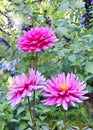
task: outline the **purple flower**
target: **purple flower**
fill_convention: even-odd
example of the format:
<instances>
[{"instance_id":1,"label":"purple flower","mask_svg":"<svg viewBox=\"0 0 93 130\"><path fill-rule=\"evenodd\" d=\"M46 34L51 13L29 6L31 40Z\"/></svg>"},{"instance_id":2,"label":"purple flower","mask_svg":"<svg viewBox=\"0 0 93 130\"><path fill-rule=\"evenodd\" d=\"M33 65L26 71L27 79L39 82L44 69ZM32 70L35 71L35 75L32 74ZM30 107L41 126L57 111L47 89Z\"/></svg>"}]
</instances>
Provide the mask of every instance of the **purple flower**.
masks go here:
<instances>
[{"instance_id":1,"label":"purple flower","mask_svg":"<svg viewBox=\"0 0 93 130\"><path fill-rule=\"evenodd\" d=\"M48 23L50 27L51 26L53 21L51 20L53 19L48 19L47 21L47 25Z\"/></svg>"},{"instance_id":2,"label":"purple flower","mask_svg":"<svg viewBox=\"0 0 93 130\"><path fill-rule=\"evenodd\" d=\"M41 4L42 0L39 0L38 3Z\"/></svg>"},{"instance_id":3,"label":"purple flower","mask_svg":"<svg viewBox=\"0 0 93 130\"><path fill-rule=\"evenodd\" d=\"M93 3L93 0L90 0L91 3Z\"/></svg>"},{"instance_id":4,"label":"purple flower","mask_svg":"<svg viewBox=\"0 0 93 130\"><path fill-rule=\"evenodd\" d=\"M4 42L4 40L2 39L0 39L0 44L3 44Z\"/></svg>"},{"instance_id":5,"label":"purple flower","mask_svg":"<svg viewBox=\"0 0 93 130\"><path fill-rule=\"evenodd\" d=\"M81 26L85 27L85 21L83 21L82 23L81 21Z\"/></svg>"}]
</instances>

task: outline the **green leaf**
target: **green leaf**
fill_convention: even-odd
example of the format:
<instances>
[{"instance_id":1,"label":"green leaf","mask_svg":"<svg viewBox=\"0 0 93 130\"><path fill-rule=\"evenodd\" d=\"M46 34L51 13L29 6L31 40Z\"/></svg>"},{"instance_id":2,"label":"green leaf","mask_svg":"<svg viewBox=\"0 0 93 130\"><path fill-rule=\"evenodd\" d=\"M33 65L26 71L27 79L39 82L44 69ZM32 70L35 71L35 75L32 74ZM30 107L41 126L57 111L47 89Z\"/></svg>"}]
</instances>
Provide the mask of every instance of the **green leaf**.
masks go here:
<instances>
[{"instance_id":1,"label":"green leaf","mask_svg":"<svg viewBox=\"0 0 93 130\"><path fill-rule=\"evenodd\" d=\"M85 124L82 122L78 120L77 122L77 119L74 123L74 126L79 127L79 129L83 129L83 128Z\"/></svg>"},{"instance_id":2,"label":"green leaf","mask_svg":"<svg viewBox=\"0 0 93 130\"><path fill-rule=\"evenodd\" d=\"M58 55L61 56L63 56L64 58L65 54L63 50L59 50L61 51L58 51Z\"/></svg>"},{"instance_id":3,"label":"green leaf","mask_svg":"<svg viewBox=\"0 0 93 130\"><path fill-rule=\"evenodd\" d=\"M40 116L38 117L42 120L40 121L44 121L46 117L47 116Z\"/></svg>"},{"instance_id":4,"label":"green leaf","mask_svg":"<svg viewBox=\"0 0 93 130\"><path fill-rule=\"evenodd\" d=\"M5 122L0 122L0 130L4 130Z\"/></svg>"},{"instance_id":5,"label":"green leaf","mask_svg":"<svg viewBox=\"0 0 93 130\"><path fill-rule=\"evenodd\" d=\"M27 126L28 124L24 122L23 123L19 125L19 130L24 130Z\"/></svg>"},{"instance_id":6,"label":"green leaf","mask_svg":"<svg viewBox=\"0 0 93 130\"><path fill-rule=\"evenodd\" d=\"M69 6L69 1L68 1L64 3L62 3L60 7L63 12L66 12L68 10Z\"/></svg>"},{"instance_id":7,"label":"green leaf","mask_svg":"<svg viewBox=\"0 0 93 130\"><path fill-rule=\"evenodd\" d=\"M42 129L39 130L49 130L49 127L47 126L42 126Z\"/></svg>"},{"instance_id":8,"label":"green leaf","mask_svg":"<svg viewBox=\"0 0 93 130\"><path fill-rule=\"evenodd\" d=\"M58 36L66 35L68 31L69 30L65 27L59 27L56 29L56 33L57 31Z\"/></svg>"},{"instance_id":9,"label":"green leaf","mask_svg":"<svg viewBox=\"0 0 93 130\"><path fill-rule=\"evenodd\" d=\"M69 61L74 62L76 61L76 55L72 55L68 56Z\"/></svg>"},{"instance_id":10,"label":"green leaf","mask_svg":"<svg viewBox=\"0 0 93 130\"><path fill-rule=\"evenodd\" d=\"M38 21L42 21L45 20L45 19L43 15L39 15L37 18Z\"/></svg>"},{"instance_id":11,"label":"green leaf","mask_svg":"<svg viewBox=\"0 0 93 130\"><path fill-rule=\"evenodd\" d=\"M18 115L24 111L24 107L20 108L19 108L17 112L17 116Z\"/></svg>"},{"instance_id":12,"label":"green leaf","mask_svg":"<svg viewBox=\"0 0 93 130\"><path fill-rule=\"evenodd\" d=\"M12 119L9 121L14 122L18 122L18 120L16 119Z\"/></svg>"},{"instance_id":13,"label":"green leaf","mask_svg":"<svg viewBox=\"0 0 93 130\"><path fill-rule=\"evenodd\" d=\"M68 26L71 32L72 29L72 31L79 30L79 27L75 24L71 24Z\"/></svg>"},{"instance_id":14,"label":"green leaf","mask_svg":"<svg viewBox=\"0 0 93 130\"><path fill-rule=\"evenodd\" d=\"M74 5L76 8L83 8L85 4L85 2L75 2Z\"/></svg>"},{"instance_id":15,"label":"green leaf","mask_svg":"<svg viewBox=\"0 0 93 130\"><path fill-rule=\"evenodd\" d=\"M85 69L88 73L92 73L93 75L93 62L88 62L85 67Z\"/></svg>"}]
</instances>

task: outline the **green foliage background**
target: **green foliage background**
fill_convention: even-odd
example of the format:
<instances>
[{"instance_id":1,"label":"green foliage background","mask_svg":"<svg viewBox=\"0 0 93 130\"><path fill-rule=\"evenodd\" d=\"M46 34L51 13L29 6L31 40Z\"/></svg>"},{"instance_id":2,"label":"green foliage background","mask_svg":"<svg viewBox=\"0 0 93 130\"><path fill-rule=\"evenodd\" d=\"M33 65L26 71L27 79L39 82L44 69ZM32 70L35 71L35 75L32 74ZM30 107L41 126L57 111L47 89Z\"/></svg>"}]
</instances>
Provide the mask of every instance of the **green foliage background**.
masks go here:
<instances>
[{"instance_id":1,"label":"green foliage background","mask_svg":"<svg viewBox=\"0 0 93 130\"><path fill-rule=\"evenodd\" d=\"M33 66L34 58L35 54L26 53L22 53L18 50L17 45L17 40L18 36L23 34L23 29L26 28L40 26L47 26L55 31L57 36L59 40L54 47L50 48L45 51L38 53L38 69L45 75L47 79L53 76L55 76L59 73L66 72L72 72L76 74L79 78L87 83L87 90L91 93L93 90L93 28L87 29L80 25L79 17L83 15L85 11L84 4L85 4L83 0L42 0L41 3L35 0L25 0L27 1L21 0L2 0L0 3L0 37L6 40L9 45L4 44L0 44L0 61L5 58L9 62L17 58L22 61L17 65L15 72L20 75L22 72L28 73L28 68ZM23 101L17 108L16 110L11 110L11 109L6 98L7 91L7 86L11 81L12 75L7 71L3 71L1 68L0 73L0 130L31 130L31 124L29 119L30 117L29 115L27 101ZM51 107L47 107L43 106L40 102L43 98L40 92L37 92L37 101L36 120L37 130L62 130L64 126L63 121L63 112L62 108ZM77 106L76 108L69 108L69 111L67 113L67 122L68 130L73 126L74 126L78 129L82 130L84 127L93 129L93 115L91 118L91 113L93 113L93 106L89 103L90 106L82 104ZM11 22L12 26L9 27L9 21ZM52 20L52 24L49 24L49 20ZM74 128L70 129L74 130Z\"/></svg>"}]
</instances>

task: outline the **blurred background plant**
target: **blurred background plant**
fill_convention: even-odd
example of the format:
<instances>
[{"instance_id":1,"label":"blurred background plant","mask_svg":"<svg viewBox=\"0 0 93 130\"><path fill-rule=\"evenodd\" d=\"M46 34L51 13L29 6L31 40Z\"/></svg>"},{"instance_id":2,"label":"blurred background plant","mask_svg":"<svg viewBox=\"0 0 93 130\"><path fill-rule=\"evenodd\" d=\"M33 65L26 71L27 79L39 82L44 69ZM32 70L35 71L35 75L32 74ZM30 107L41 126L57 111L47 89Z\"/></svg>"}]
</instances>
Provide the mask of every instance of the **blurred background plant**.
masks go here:
<instances>
[{"instance_id":1,"label":"blurred background plant","mask_svg":"<svg viewBox=\"0 0 93 130\"><path fill-rule=\"evenodd\" d=\"M79 76L81 80L87 81L87 88L89 92L89 100L85 101L83 104L79 105L75 108L69 108L69 111L67 113L67 123L68 129L74 130L83 129L87 130L88 128L93 129L93 98L92 94L93 90L93 17L93 5L92 1L86 0L87 1L79 0L54 0L56 1L50 0L8 0L4 0L0 2L0 130L31 130L31 125L29 120L30 118L29 112L25 112L28 108L27 101L23 101L19 107L15 110L11 110L11 109L6 98L7 89L7 85L12 82L12 76L28 71L28 68L33 66L34 54L22 53L18 50L17 45L17 38L21 35L23 31L28 31L31 27L42 26L47 26L51 28L56 31L56 34L59 39L57 44L51 48L43 52L39 52L38 67L39 71L45 75L48 80L51 76L55 76L59 73L63 72L72 72ZM46 107L39 103L44 98L39 91L37 94L37 101L36 120L37 130L62 130L64 126L63 121L63 110L60 108L50 107Z\"/></svg>"}]
</instances>

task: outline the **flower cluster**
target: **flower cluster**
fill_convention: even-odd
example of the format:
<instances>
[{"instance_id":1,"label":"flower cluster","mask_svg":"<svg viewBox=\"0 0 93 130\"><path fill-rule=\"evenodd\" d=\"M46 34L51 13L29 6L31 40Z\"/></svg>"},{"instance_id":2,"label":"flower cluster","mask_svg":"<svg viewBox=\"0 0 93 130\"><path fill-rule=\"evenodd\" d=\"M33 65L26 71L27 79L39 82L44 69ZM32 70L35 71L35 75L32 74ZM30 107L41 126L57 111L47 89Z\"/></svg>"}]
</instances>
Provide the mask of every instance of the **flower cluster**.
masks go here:
<instances>
[{"instance_id":1,"label":"flower cluster","mask_svg":"<svg viewBox=\"0 0 93 130\"><path fill-rule=\"evenodd\" d=\"M0 62L0 70L5 71L3 72L8 72L12 75L14 75L16 73L15 70L15 66L20 63L20 59L14 59L14 60L10 62L4 59L3 58Z\"/></svg>"},{"instance_id":2,"label":"flower cluster","mask_svg":"<svg viewBox=\"0 0 93 130\"><path fill-rule=\"evenodd\" d=\"M43 84L45 83L45 79L43 75L40 75L42 74L37 71L32 69L30 70L29 71L29 79L26 75L26 74L23 73L21 76L18 75L13 78L13 84L8 86L8 87L10 91L7 95L7 99L9 100L9 104L10 103L12 108L15 108L22 100L23 99L24 99L29 96L31 96L32 92L32 91L37 90L39 90L43 88Z\"/></svg>"},{"instance_id":3,"label":"flower cluster","mask_svg":"<svg viewBox=\"0 0 93 130\"><path fill-rule=\"evenodd\" d=\"M85 0L85 9L86 11L82 17L81 22L81 24L82 26L87 28L88 29L92 27L92 23L91 25L93 17L92 8L93 4L93 0Z\"/></svg>"},{"instance_id":4,"label":"flower cluster","mask_svg":"<svg viewBox=\"0 0 93 130\"><path fill-rule=\"evenodd\" d=\"M75 106L75 103L83 102L81 101L88 99L86 98L88 97L84 96L87 92L85 89L86 85L84 82L80 82L78 78L72 72L71 74L69 73L66 75L65 73L59 74L58 73L58 77L54 78L54 76L51 80L47 80L46 85L46 87L44 87L45 81L45 79L43 75L41 75L41 73L35 69L31 69L30 71L29 69L29 77L24 74L24 72L21 76L19 75L14 77L13 80L13 84L8 86L8 87L10 91L7 95L7 99L9 100L10 105L14 108L24 99L27 97L31 96L32 92L34 91L43 89L43 95L47 98L42 101L44 105L48 105L50 106L54 105L61 106L66 110L67 110L69 105ZM37 28L32 28L28 31L25 31L23 36L18 39L18 46L21 50L23 52L35 52L44 50L51 46L53 46L58 40L56 37L55 32L52 30L46 27L35 27ZM14 64L16 64L15 61Z\"/></svg>"}]
</instances>

